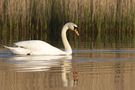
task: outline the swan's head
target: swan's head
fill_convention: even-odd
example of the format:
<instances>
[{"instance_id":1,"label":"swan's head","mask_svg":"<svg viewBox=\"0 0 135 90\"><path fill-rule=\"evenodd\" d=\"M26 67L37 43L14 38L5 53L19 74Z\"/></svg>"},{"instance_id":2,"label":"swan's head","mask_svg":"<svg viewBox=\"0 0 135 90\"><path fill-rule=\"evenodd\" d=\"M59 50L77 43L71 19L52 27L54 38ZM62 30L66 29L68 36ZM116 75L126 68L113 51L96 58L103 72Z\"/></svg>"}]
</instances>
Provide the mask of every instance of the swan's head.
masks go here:
<instances>
[{"instance_id":1,"label":"swan's head","mask_svg":"<svg viewBox=\"0 0 135 90\"><path fill-rule=\"evenodd\" d=\"M65 25L69 28L67 29L74 31L79 37L78 26L75 24L70 22Z\"/></svg>"}]
</instances>

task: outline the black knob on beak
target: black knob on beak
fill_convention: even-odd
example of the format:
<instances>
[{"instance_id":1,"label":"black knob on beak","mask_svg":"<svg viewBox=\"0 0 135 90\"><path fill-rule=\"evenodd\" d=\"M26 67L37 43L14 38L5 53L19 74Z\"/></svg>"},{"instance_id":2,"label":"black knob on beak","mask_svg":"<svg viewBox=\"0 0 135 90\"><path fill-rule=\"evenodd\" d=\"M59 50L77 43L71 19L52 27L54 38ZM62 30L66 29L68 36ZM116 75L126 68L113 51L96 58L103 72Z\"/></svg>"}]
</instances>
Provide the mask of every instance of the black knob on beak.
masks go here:
<instances>
[{"instance_id":1,"label":"black knob on beak","mask_svg":"<svg viewBox=\"0 0 135 90\"><path fill-rule=\"evenodd\" d=\"M74 26L74 30L78 30L78 27Z\"/></svg>"},{"instance_id":2,"label":"black knob on beak","mask_svg":"<svg viewBox=\"0 0 135 90\"><path fill-rule=\"evenodd\" d=\"M78 27L75 27L74 25L74 30L77 35L79 36Z\"/></svg>"}]
</instances>

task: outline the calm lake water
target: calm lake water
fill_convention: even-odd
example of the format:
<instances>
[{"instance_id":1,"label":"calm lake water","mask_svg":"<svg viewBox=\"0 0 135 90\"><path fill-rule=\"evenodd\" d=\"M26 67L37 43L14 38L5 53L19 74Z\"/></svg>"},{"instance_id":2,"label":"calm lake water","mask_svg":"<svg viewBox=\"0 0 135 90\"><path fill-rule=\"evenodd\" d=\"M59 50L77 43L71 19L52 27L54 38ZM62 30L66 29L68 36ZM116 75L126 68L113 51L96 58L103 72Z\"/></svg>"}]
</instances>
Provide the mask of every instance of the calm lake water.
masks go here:
<instances>
[{"instance_id":1,"label":"calm lake water","mask_svg":"<svg viewBox=\"0 0 135 90\"><path fill-rule=\"evenodd\" d=\"M81 49L73 49L73 55L71 56L23 56L13 55L6 49L1 48L0 51L0 86L1 90L134 90L135 88L135 84L134 86L135 80L135 48L132 48L127 46L126 48L121 48L117 49L111 48L103 48L87 49L89 48Z\"/></svg>"}]
</instances>

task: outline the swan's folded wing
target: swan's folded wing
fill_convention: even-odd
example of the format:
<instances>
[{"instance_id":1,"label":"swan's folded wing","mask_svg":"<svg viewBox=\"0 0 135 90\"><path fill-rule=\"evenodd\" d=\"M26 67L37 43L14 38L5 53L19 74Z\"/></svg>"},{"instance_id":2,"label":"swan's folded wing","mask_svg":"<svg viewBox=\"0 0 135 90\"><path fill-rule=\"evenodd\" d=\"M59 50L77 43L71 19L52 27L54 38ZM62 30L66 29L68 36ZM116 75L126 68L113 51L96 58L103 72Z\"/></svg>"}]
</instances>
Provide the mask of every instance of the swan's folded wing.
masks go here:
<instances>
[{"instance_id":1,"label":"swan's folded wing","mask_svg":"<svg viewBox=\"0 0 135 90\"><path fill-rule=\"evenodd\" d=\"M22 41L15 43L14 42L15 46L20 47L21 47L33 50L36 50L39 49L37 50L42 49L46 46L47 48L49 45L49 44L39 40L31 40L27 41Z\"/></svg>"},{"instance_id":2,"label":"swan's folded wing","mask_svg":"<svg viewBox=\"0 0 135 90\"><path fill-rule=\"evenodd\" d=\"M31 52L30 51L30 50L24 48L18 47L13 47L3 46L8 49L13 53L15 54L26 55Z\"/></svg>"},{"instance_id":3,"label":"swan's folded wing","mask_svg":"<svg viewBox=\"0 0 135 90\"><path fill-rule=\"evenodd\" d=\"M61 53L59 54L64 54L66 53L61 50L45 42L38 40L30 40L28 41L23 41L15 43L14 44L19 47L22 47L28 49L34 54L52 54L55 53L53 54Z\"/></svg>"},{"instance_id":4,"label":"swan's folded wing","mask_svg":"<svg viewBox=\"0 0 135 90\"><path fill-rule=\"evenodd\" d=\"M26 48L32 50L39 50L48 49L52 48L50 49L55 48L53 46L45 42L38 40L31 40L27 41L22 41L15 43L14 43L17 47L21 47Z\"/></svg>"}]
</instances>

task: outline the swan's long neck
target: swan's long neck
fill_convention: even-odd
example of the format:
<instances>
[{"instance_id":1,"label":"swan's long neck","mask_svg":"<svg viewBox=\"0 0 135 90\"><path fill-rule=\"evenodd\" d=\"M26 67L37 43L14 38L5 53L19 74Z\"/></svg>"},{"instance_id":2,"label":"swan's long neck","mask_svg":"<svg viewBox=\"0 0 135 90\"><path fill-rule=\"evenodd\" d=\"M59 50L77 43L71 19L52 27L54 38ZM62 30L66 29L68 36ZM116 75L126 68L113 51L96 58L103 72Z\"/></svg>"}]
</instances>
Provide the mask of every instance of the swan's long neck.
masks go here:
<instances>
[{"instance_id":1,"label":"swan's long neck","mask_svg":"<svg viewBox=\"0 0 135 90\"><path fill-rule=\"evenodd\" d=\"M61 37L62 35L62 41L64 45L66 54L72 54L72 49L67 39L67 37L66 33L68 29L67 25L66 27L65 25L62 30Z\"/></svg>"}]
</instances>

